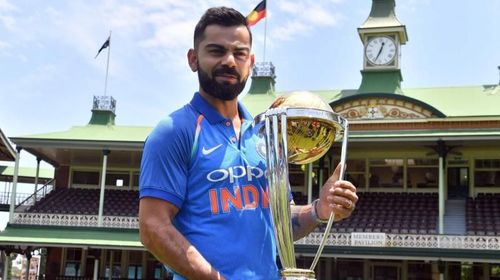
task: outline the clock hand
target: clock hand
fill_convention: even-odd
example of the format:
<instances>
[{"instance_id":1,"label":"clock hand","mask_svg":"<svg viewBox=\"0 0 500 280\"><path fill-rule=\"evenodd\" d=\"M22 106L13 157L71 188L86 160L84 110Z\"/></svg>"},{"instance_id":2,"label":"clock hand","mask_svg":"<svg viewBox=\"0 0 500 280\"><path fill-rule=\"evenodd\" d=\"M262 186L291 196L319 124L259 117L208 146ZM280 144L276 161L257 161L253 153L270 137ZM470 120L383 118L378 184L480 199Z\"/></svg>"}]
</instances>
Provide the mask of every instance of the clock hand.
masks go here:
<instances>
[{"instance_id":1,"label":"clock hand","mask_svg":"<svg viewBox=\"0 0 500 280\"><path fill-rule=\"evenodd\" d=\"M385 42L382 42L381 46L377 55L375 59L373 60L376 61L377 60L381 53L385 44Z\"/></svg>"}]
</instances>

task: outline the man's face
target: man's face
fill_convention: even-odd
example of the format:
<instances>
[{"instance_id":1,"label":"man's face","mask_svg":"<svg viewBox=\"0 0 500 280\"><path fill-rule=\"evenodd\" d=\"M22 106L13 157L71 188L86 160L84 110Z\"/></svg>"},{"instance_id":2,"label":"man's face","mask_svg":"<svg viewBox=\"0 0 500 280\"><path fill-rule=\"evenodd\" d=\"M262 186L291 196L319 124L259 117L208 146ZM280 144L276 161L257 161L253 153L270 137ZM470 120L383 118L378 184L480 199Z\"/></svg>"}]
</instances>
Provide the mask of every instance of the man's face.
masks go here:
<instances>
[{"instance_id":1,"label":"man's face","mask_svg":"<svg viewBox=\"0 0 500 280\"><path fill-rule=\"evenodd\" d=\"M195 50L190 50L188 57L192 71L198 71L200 90L209 95L222 100L232 100L236 98L244 88L252 66L253 66L253 55L250 53L251 49L249 32L245 26L239 26L227 27L216 25L210 25L205 29L204 36Z\"/></svg>"}]
</instances>

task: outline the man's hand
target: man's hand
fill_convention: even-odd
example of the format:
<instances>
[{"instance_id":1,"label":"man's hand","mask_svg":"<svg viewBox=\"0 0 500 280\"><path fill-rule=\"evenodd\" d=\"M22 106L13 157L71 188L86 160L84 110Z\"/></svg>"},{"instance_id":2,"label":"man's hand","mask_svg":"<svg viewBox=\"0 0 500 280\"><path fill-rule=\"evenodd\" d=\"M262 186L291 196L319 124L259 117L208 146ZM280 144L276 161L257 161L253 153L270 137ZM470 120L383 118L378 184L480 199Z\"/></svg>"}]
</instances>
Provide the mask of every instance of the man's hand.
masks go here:
<instances>
[{"instance_id":1,"label":"man's hand","mask_svg":"<svg viewBox=\"0 0 500 280\"><path fill-rule=\"evenodd\" d=\"M337 221L349 217L352 213L358 200L358 196L356 194L356 188L352 183L343 180L339 180L340 174L341 164L338 164L332 176L327 181L322 188L319 201L317 204L317 214L320 219L328 219L332 210L335 214L335 221Z\"/></svg>"}]
</instances>

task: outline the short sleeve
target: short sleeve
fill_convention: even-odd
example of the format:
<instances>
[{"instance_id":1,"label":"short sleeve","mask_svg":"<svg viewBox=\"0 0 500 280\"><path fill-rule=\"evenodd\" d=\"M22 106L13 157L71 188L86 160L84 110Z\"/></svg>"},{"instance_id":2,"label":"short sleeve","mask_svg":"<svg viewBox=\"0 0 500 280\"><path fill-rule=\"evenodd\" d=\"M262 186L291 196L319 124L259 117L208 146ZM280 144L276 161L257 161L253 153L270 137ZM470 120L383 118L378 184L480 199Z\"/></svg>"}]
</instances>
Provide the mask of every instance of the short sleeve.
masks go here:
<instances>
[{"instance_id":1,"label":"short sleeve","mask_svg":"<svg viewBox=\"0 0 500 280\"><path fill-rule=\"evenodd\" d=\"M147 197L152 197L168 201L180 209L185 197L187 186L188 167L190 158L190 151L192 144L189 128L185 125L186 119L171 116L160 122L151 133L146 140L143 151L141 163L140 184L140 198ZM177 123L177 119L183 123Z\"/></svg>"}]
</instances>

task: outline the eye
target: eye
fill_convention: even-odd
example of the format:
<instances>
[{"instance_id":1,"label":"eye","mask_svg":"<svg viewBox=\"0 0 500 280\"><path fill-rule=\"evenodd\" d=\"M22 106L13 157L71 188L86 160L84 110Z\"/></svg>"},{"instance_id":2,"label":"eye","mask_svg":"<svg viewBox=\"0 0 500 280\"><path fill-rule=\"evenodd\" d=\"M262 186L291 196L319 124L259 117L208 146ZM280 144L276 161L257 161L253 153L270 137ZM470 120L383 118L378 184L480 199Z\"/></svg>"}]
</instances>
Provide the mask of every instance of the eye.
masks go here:
<instances>
[{"instance_id":1,"label":"eye","mask_svg":"<svg viewBox=\"0 0 500 280\"><path fill-rule=\"evenodd\" d=\"M216 56L220 56L224 55L225 51L222 49L215 48L213 49L209 49L208 52L212 55Z\"/></svg>"},{"instance_id":2,"label":"eye","mask_svg":"<svg viewBox=\"0 0 500 280\"><path fill-rule=\"evenodd\" d=\"M248 52L246 51L235 51L234 54L234 56L241 59L245 59L248 55Z\"/></svg>"}]
</instances>

